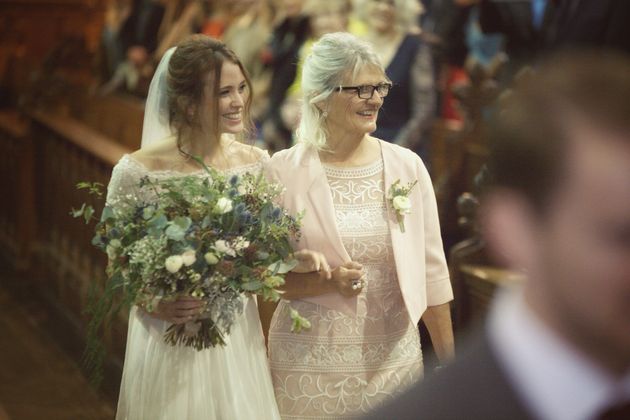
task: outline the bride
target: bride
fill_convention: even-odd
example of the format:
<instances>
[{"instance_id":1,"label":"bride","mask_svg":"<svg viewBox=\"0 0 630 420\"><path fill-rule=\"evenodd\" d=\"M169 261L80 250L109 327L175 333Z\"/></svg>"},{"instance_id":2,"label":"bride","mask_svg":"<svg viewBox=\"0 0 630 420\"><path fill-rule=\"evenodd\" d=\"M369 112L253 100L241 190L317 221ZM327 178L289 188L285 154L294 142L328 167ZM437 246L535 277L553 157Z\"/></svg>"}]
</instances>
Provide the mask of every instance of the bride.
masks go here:
<instances>
[{"instance_id":1,"label":"bride","mask_svg":"<svg viewBox=\"0 0 630 420\"><path fill-rule=\"evenodd\" d=\"M190 347L172 346L164 342L163 334L171 324L181 324L194 319L202 309L203 301L190 297L183 297L173 302L161 302L152 314L135 305L130 312L126 352L116 420L171 419L279 419L272 386L263 335L254 297L246 298L243 313L235 324L225 346L198 351ZM138 181L145 176L162 178L194 173L206 176L192 156L200 156L208 166L230 173L261 171L263 162L269 158L266 152L239 142L249 124L249 108L251 101L251 84L238 58L222 43L203 35L194 35L166 53L157 69L151 84L145 112L141 149L123 157L114 168L108 188L107 202L114 206L117 196L131 194L138 197ZM303 253L298 271L309 271L320 264L316 253Z\"/></svg>"}]
</instances>

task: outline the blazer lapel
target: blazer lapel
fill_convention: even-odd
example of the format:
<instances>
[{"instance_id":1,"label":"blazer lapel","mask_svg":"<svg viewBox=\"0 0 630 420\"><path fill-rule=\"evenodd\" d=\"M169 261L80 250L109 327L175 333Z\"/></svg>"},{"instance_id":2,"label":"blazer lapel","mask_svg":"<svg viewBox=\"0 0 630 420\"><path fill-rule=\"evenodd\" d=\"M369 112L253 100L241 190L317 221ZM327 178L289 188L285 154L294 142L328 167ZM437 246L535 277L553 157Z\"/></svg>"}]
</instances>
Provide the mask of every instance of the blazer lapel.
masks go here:
<instances>
[{"instance_id":1,"label":"blazer lapel","mask_svg":"<svg viewBox=\"0 0 630 420\"><path fill-rule=\"evenodd\" d=\"M316 150L305 146L298 146L296 172L289 174L284 174L287 178L287 184L292 186L293 199L297 198L296 195L303 195L291 208L305 211L302 229L303 241L298 248L309 248L323 253L333 268L351 260L344 246L336 224L335 211L331 192L325 172ZM357 297L345 297L336 292L302 299L302 300L340 311L352 316L356 316Z\"/></svg>"},{"instance_id":2,"label":"blazer lapel","mask_svg":"<svg viewBox=\"0 0 630 420\"><path fill-rule=\"evenodd\" d=\"M341 264L351 260L344 246L339 232L336 223L335 211L332 199L332 195L323 166L315 149L305 147L303 162L306 166L306 173L305 182L310 185L307 191L308 201L310 204L306 210L306 215L309 219L308 226L314 229L320 230L326 241L326 245L338 260L336 263ZM308 244L313 247L316 244ZM316 237L320 235L313 235Z\"/></svg>"},{"instance_id":3,"label":"blazer lapel","mask_svg":"<svg viewBox=\"0 0 630 420\"><path fill-rule=\"evenodd\" d=\"M420 186L418 185L411 191L410 196L413 206L411 210L412 214L405 217L405 233L402 232L396 218L395 212L389 201L389 190L394 182L399 180L403 185L417 180L417 174L410 170L407 162L401 161L401 157L397 155L390 144L380 141L384 168L384 185L391 239L398 280L403 298L413 323L417 323L421 317L424 304L422 298L426 293L425 278L424 245L423 228L421 222L423 218L422 200L420 198Z\"/></svg>"}]
</instances>

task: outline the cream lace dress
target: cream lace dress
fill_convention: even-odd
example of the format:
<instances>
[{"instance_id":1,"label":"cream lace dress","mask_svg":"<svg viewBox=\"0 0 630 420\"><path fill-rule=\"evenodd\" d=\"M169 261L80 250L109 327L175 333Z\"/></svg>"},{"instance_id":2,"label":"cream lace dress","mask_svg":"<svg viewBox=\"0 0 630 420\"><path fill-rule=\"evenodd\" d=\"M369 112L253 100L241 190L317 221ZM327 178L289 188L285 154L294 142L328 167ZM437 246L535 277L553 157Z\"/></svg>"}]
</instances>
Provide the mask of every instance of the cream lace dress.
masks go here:
<instances>
[{"instance_id":1,"label":"cream lace dress","mask_svg":"<svg viewBox=\"0 0 630 420\"><path fill-rule=\"evenodd\" d=\"M411 322L404 304L397 278L390 236L383 178L383 164L380 160L368 166L357 168L339 168L324 166L332 193L337 225L345 247L352 260L362 264L367 274L367 284L358 297L358 313L355 317L312 303L301 301L281 301L271 323L269 345L273 384L282 419L339 419L360 417L380 404L394 397L423 376L422 355L418 330ZM289 307L295 308L313 324L311 329L298 334L290 333Z\"/></svg>"},{"instance_id":2,"label":"cream lace dress","mask_svg":"<svg viewBox=\"0 0 630 420\"><path fill-rule=\"evenodd\" d=\"M225 420L280 419L275 402L262 330L255 300L244 296L244 311L235 323L224 347L219 347L198 351L188 347L174 346L164 343L163 334L170 324L152 317L135 307L130 311L126 351L116 420ZM138 197L137 184L142 176L161 178L183 175L182 173L170 171L151 171L126 154L115 167L108 189L108 201L112 205L119 194L132 194ZM261 171L263 162L234 169L228 173L242 173L246 171ZM198 176L204 176L204 172L200 171Z\"/></svg>"}]
</instances>

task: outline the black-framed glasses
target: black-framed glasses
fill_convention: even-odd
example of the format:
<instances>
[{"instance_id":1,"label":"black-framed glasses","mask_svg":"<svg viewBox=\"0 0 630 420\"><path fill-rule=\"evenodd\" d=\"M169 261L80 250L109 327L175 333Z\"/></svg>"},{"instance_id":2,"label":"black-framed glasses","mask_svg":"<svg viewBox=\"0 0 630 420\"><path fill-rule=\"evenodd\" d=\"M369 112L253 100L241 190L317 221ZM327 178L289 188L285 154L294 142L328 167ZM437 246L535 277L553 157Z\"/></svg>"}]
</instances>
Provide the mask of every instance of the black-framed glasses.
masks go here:
<instances>
[{"instance_id":1,"label":"black-framed glasses","mask_svg":"<svg viewBox=\"0 0 630 420\"><path fill-rule=\"evenodd\" d=\"M348 90L352 90L356 91L359 98L362 99L371 99L376 91L382 99L387 96L392 86L392 83L380 83L377 85L371 85L349 86L339 86L338 91Z\"/></svg>"}]
</instances>

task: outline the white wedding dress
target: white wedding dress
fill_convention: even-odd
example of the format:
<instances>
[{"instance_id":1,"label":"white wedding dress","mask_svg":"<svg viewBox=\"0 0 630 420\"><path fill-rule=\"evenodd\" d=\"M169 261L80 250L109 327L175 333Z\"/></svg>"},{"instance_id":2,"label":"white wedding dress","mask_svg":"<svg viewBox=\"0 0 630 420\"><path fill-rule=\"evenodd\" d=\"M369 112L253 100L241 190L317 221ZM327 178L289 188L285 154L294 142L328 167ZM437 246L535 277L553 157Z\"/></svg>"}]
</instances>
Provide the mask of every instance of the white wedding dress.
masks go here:
<instances>
[{"instance_id":1,"label":"white wedding dress","mask_svg":"<svg viewBox=\"0 0 630 420\"><path fill-rule=\"evenodd\" d=\"M263 335L255 299L244 297L244 309L226 340L226 345L199 351L189 347L172 346L164 342L163 335L170 324L152 317L135 306L130 311L126 351L116 420L250 420L254 419L271 420L280 418L274 396ZM129 155L125 155L114 168L108 190L108 202L112 203L119 194L138 196L138 180L144 176L159 178L183 175L172 171L150 171ZM227 171L233 173L262 170L262 161L255 164ZM198 176L204 176L204 172L200 171Z\"/></svg>"}]
</instances>

